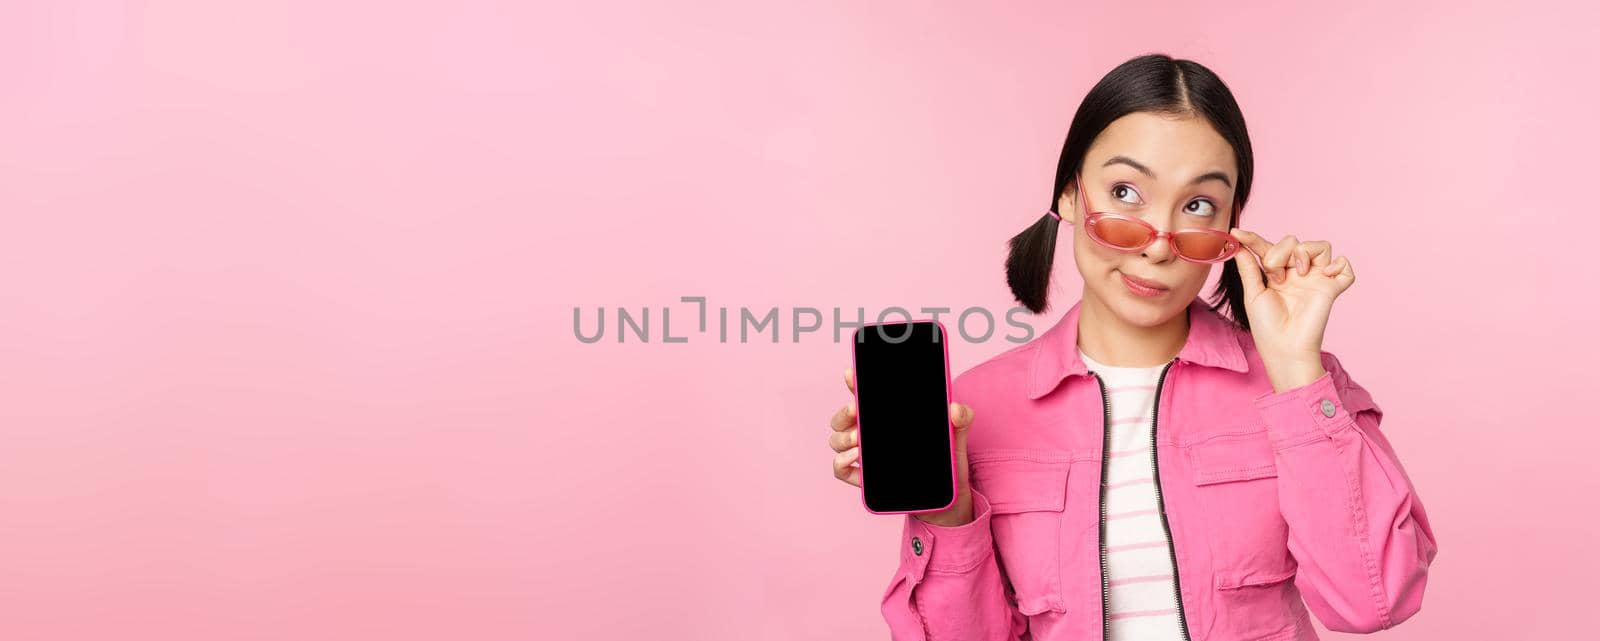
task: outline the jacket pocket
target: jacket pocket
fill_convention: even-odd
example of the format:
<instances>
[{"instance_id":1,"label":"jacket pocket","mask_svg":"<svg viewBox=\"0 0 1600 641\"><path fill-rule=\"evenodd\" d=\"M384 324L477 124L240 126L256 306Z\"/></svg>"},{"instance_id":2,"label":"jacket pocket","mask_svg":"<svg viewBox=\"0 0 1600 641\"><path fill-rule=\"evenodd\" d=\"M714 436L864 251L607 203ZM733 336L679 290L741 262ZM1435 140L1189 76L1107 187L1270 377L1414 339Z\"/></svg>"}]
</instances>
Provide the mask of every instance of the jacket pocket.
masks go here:
<instances>
[{"instance_id":1,"label":"jacket pocket","mask_svg":"<svg viewBox=\"0 0 1600 641\"><path fill-rule=\"evenodd\" d=\"M1014 588L1019 612L1030 615L1049 610L1066 611L1061 586L1061 534L1071 462L1070 453L1061 451L1015 450L992 450L969 455L972 488L990 501L991 527L1002 570Z\"/></svg>"},{"instance_id":2,"label":"jacket pocket","mask_svg":"<svg viewBox=\"0 0 1600 641\"><path fill-rule=\"evenodd\" d=\"M1280 582L1293 576L1297 566L1288 551L1288 528L1279 508L1276 464L1267 433L1261 430L1215 436L1191 446L1189 451L1197 493L1206 516L1215 577L1215 588L1229 589Z\"/></svg>"},{"instance_id":3,"label":"jacket pocket","mask_svg":"<svg viewBox=\"0 0 1600 641\"><path fill-rule=\"evenodd\" d=\"M1300 599L1291 581L1298 568L1288 549L1288 528L1279 508L1276 463L1266 430L1252 430L1215 436L1189 447L1195 489L1207 529L1206 538L1211 551L1215 608L1211 608L1206 626L1222 638L1250 641L1293 638L1296 628L1296 605Z\"/></svg>"}]
</instances>

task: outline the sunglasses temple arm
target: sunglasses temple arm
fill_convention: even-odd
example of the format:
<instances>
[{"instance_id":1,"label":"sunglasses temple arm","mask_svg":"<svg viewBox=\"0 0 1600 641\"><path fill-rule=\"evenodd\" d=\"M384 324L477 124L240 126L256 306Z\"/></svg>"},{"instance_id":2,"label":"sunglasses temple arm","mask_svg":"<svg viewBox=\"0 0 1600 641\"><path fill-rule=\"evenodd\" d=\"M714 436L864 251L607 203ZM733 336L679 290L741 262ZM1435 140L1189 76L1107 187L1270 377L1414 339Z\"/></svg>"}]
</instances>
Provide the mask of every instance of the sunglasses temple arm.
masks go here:
<instances>
[{"instance_id":1,"label":"sunglasses temple arm","mask_svg":"<svg viewBox=\"0 0 1600 641\"><path fill-rule=\"evenodd\" d=\"M1241 242L1241 246L1252 254L1256 258L1258 267L1264 265L1264 258L1254 250ZM1239 203L1235 214L1236 226L1242 225L1243 204Z\"/></svg>"}]
</instances>

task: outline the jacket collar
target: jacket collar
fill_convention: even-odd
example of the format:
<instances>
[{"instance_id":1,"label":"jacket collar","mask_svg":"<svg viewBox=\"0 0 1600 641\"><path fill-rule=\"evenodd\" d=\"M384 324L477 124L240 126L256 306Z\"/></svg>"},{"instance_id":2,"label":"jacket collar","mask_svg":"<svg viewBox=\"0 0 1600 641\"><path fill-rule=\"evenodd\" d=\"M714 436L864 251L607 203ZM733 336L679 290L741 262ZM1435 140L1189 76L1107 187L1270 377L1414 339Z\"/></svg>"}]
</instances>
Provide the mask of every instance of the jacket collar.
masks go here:
<instances>
[{"instance_id":1,"label":"jacket collar","mask_svg":"<svg viewBox=\"0 0 1600 641\"><path fill-rule=\"evenodd\" d=\"M1189 332L1177 358L1183 361L1245 373L1248 369L1246 357L1236 335L1236 326L1207 305L1201 298L1195 297L1188 306ZM1057 323L1037 340L1038 346L1034 353L1028 392L1029 399L1038 399L1049 393L1069 376L1087 374L1087 368L1078 354L1078 321L1082 302L1081 298Z\"/></svg>"}]
</instances>

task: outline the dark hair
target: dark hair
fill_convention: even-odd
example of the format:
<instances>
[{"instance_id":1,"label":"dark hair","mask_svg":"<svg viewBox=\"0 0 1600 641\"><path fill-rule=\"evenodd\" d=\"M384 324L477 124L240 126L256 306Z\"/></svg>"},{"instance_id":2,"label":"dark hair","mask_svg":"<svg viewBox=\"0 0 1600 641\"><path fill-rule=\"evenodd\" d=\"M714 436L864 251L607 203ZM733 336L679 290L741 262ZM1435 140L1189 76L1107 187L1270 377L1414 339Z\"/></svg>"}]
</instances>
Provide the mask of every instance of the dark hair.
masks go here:
<instances>
[{"instance_id":1,"label":"dark hair","mask_svg":"<svg viewBox=\"0 0 1600 641\"><path fill-rule=\"evenodd\" d=\"M1237 215L1249 196L1253 172L1253 155L1243 115L1230 90L1217 75L1199 63L1160 54L1148 54L1125 61L1103 77L1086 95L1073 118L1059 158L1049 209L1055 213L1058 200L1081 168L1091 143L1110 123L1127 114L1138 112L1201 117L1208 121L1233 148L1237 162L1234 215L1229 228L1240 225ZM1035 314L1048 310L1047 295L1060 219L1046 213L1038 221L1008 241L1011 249L1005 264L1008 284L1017 300ZM1235 261L1224 261L1223 273L1208 302L1213 309L1223 313L1245 330L1249 328L1243 300L1243 285Z\"/></svg>"}]
</instances>

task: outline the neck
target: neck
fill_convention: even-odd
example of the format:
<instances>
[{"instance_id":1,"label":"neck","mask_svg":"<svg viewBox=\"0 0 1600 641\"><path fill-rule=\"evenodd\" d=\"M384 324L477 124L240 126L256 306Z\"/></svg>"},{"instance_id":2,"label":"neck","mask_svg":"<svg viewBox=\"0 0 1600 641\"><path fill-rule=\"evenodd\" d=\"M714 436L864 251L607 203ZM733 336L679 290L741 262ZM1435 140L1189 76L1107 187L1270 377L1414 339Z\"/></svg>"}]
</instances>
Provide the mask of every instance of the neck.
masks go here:
<instances>
[{"instance_id":1,"label":"neck","mask_svg":"<svg viewBox=\"0 0 1600 641\"><path fill-rule=\"evenodd\" d=\"M1125 367L1149 367L1163 364L1177 356L1186 342L1189 326L1187 307L1174 317L1154 326L1140 326L1129 323L1116 315L1099 299L1086 291L1080 308L1077 333L1078 347L1095 360L1110 366Z\"/></svg>"}]
</instances>

